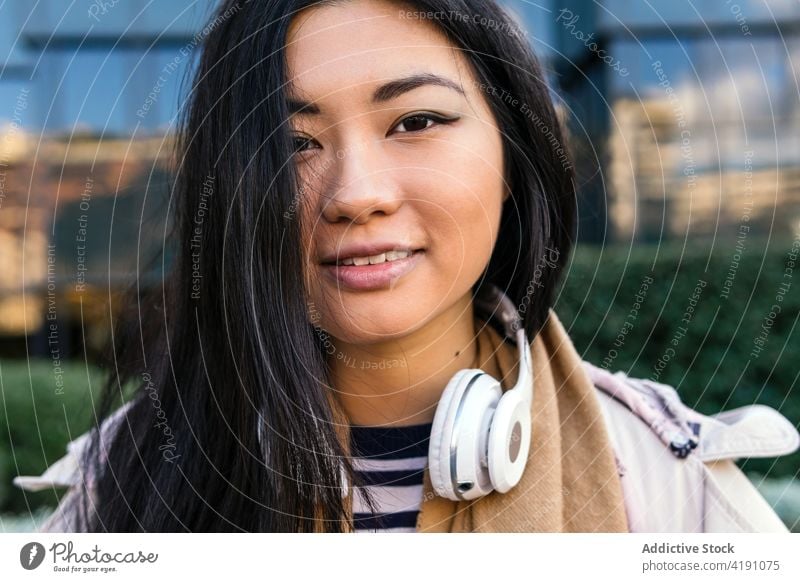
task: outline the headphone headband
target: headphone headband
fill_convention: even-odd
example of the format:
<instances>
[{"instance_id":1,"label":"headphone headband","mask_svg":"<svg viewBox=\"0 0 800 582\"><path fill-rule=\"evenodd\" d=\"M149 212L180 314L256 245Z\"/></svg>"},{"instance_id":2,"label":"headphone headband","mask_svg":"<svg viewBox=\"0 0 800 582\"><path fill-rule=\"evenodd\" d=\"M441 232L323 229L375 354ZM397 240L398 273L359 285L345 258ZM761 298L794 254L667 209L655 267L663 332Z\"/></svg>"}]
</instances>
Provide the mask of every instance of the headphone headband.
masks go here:
<instances>
[{"instance_id":1,"label":"headphone headband","mask_svg":"<svg viewBox=\"0 0 800 582\"><path fill-rule=\"evenodd\" d=\"M505 293L492 283L485 283L476 290L473 302L476 309L487 321L495 317L502 324L505 337L513 341L517 337L517 332L522 326L522 320L517 310L512 302Z\"/></svg>"},{"instance_id":2,"label":"headphone headband","mask_svg":"<svg viewBox=\"0 0 800 582\"><path fill-rule=\"evenodd\" d=\"M473 302L477 311L483 315L487 321L493 318L499 321L502 325L505 337L510 340L516 341L519 354L519 369L517 381L513 389L519 390L529 403L532 399L532 366L530 350L530 346L524 330L522 319L510 298L493 283L485 283L477 289Z\"/></svg>"}]
</instances>

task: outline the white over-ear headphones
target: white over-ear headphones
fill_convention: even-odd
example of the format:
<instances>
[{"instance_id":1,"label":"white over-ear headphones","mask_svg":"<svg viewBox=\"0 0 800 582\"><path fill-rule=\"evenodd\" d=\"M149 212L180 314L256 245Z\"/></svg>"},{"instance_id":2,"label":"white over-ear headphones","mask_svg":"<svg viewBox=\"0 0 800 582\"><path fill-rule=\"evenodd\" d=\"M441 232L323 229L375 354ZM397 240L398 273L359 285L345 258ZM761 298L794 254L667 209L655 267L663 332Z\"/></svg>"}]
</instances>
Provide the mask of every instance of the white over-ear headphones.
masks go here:
<instances>
[{"instance_id":1,"label":"white over-ear headphones","mask_svg":"<svg viewBox=\"0 0 800 582\"><path fill-rule=\"evenodd\" d=\"M454 500L471 500L485 495L495 490L504 494L518 483L523 473L529 452L531 433L531 406L533 395L533 374L529 344L519 315L510 299L494 285L486 284L479 289L474 298L474 306L491 317L499 317L508 338L516 338L519 354L519 371L516 385L504 393L499 381L480 369L465 369L456 373L448 383L441 397L435 413L429 445L429 472L433 490L437 495Z\"/></svg>"}]
</instances>

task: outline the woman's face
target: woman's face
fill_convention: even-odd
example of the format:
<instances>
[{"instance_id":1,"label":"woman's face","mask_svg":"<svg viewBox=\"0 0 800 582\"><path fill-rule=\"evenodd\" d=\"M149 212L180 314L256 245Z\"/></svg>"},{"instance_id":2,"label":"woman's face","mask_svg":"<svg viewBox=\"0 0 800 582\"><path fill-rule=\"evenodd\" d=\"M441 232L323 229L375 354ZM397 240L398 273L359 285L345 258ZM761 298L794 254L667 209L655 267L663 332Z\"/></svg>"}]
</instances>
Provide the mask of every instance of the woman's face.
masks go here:
<instances>
[{"instance_id":1,"label":"woman's face","mask_svg":"<svg viewBox=\"0 0 800 582\"><path fill-rule=\"evenodd\" d=\"M287 53L290 81L289 96L292 101L313 106L292 115L290 122L297 149L295 159L301 179L300 210L307 243L310 320L335 338L352 344L365 344L399 338L418 329L450 308L461 306L489 261L497 236L505 192L501 135L483 92L462 54L452 46L431 22L421 19L419 13L387 1L353 0L342 5L310 8L297 15L290 26ZM327 264L353 256L351 265ZM402 251L414 251L404 259Z\"/></svg>"}]
</instances>

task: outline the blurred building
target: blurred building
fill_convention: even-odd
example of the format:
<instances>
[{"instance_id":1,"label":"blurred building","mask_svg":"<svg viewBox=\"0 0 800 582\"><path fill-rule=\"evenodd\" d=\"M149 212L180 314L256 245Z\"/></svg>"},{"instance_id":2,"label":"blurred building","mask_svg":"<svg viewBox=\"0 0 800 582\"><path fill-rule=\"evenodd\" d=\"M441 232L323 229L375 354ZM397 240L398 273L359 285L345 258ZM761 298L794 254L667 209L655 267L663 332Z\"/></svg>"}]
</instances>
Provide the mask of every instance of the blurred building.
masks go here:
<instances>
[{"instance_id":1,"label":"blurred building","mask_svg":"<svg viewBox=\"0 0 800 582\"><path fill-rule=\"evenodd\" d=\"M0 352L8 354L62 357L99 346L108 328L105 323L119 291L138 276L143 285L159 276L160 263L154 262L164 248L166 207L171 169L171 129L175 122L181 90L214 1L174 0L167 2L124 1L82 1L71 3L46 0L35 3L17 1L0 4Z\"/></svg>"},{"instance_id":2,"label":"blurred building","mask_svg":"<svg viewBox=\"0 0 800 582\"><path fill-rule=\"evenodd\" d=\"M800 4L795 0L679 0L652 2L634 0L566 0L559 2L538 2L536 7L522 8L529 3L510 1L532 19L542 19L554 27L540 43L556 78L555 86L570 114L572 144L578 156L581 200L581 239L587 241L631 240L652 242L686 238L735 236L740 227L751 227L748 233L792 236L800 227Z\"/></svg>"}]
</instances>

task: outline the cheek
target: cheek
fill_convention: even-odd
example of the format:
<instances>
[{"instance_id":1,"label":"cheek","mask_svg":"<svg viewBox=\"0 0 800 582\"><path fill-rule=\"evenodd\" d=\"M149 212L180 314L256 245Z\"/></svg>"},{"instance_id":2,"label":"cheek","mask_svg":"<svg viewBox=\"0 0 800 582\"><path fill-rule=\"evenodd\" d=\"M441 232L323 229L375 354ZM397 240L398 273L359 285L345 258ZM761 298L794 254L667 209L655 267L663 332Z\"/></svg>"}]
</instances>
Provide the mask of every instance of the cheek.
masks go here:
<instances>
[{"instance_id":1,"label":"cheek","mask_svg":"<svg viewBox=\"0 0 800 582\"><path fill-rule=\"evenodd\" d=\"M453 278L477 278L483 270L491 257L497 238L503 203L504 182L500 170L502 159L494 148L487 148L481 152L464 152L459 156L451 156L447 171L438 173L439 179L421 187L419 191L430 191L433 195L419 212L425 215L425 220L434 242L436 265ZM498 141L496 148L501 147Z\"/></svg>"},{"instance_id":2,"label":"cheek","mask_svg":"<svg viewBox=\"0 0 800 582\"><path fill-rule=\"evenodd\" d=\"M435 279L439 293L451 287L455 292L463 293L476 281L486 266L491 256L497 239L500 214L500 205L495 199L495 195L490 196L473 193L465 193L436 208L437 217L432 216L425 222L434 226L432 250L430 257L436 275Z\"/></svg>"}]
</instances>

